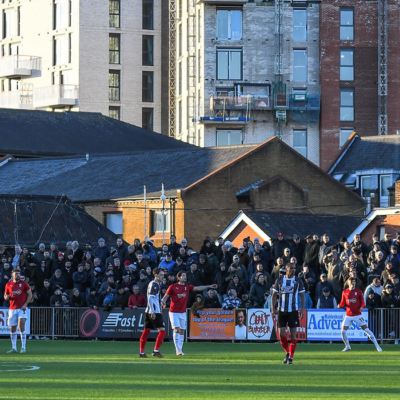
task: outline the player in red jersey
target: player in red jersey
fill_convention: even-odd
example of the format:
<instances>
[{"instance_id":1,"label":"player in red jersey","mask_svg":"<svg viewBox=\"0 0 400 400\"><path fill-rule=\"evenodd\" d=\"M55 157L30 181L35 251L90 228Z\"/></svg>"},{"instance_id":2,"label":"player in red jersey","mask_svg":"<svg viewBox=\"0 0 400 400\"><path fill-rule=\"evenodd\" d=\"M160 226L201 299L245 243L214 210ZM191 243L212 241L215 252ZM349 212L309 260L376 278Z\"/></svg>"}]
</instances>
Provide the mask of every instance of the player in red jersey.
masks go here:
<instances>
[{"instance_id":1,"label":"player in red jersey","mask_svg":"<svg viewBox=\"0 0 400 400\"><path fill-rule=\"evenodd\" d=\"M346 315L342 324L342 338L346 346L342 351L345 352L351 350L347 334L347 331L353 322L359 327L363 329L380 353L382 350L378 344L374 335L370 329L368 329L367 325L362 316L362 312L365 305L362 291L356 288L356 279L351 278L348 280L349 284L349 289L344 290L342 293L342 297L341 302L338 306L338 308L342 308L346 305Z\"/></svg>"},{"instance_id":2,"label":"player in red jersey","mask_svg":"<svg viewBox=\"0 0 400 400\"><path fill-rule=\"evenodd\" d=\"M12 271L12 281L8 282L5 288L4 299L10 302L8 317L8 324L10 327L10 332L12 345L12 349L8 353L17 353L17 326L19 327L22 345L21 353L26 353L26 338L25 325L27 316L26 311L27 306L32 298L32 293L30 287L26 282L21 280L19 268Z\"/></svg>"},{"instance_id":3,"label":"player in red jersey","mask_svg":"<svg viewBox=\"0 0 400 400\"><path fill-rule=\"evenodd\" d=\"M189 295L191 291L201 291L211 289L209 288L216 289L217 285L198 286L188 285L186 284L187 280L186 272L180 271L177 275L178 283L172 284L168 289L162 300L164 305L170 296L171 298L171 303L169 311L170 322L174 330L173 337L177 355L185 355L182 350L184 340L184 336L186 328L186 311Z\"/></svg>"}]
</instances>

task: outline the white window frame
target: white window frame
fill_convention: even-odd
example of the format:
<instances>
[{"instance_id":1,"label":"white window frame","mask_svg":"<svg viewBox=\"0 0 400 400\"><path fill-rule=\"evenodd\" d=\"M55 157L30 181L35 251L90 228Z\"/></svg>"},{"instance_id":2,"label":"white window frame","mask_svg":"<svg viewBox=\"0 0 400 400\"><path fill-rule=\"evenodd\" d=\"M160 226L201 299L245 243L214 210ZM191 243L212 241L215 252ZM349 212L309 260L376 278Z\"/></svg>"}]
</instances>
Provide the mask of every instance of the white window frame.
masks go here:
<instances>
[{"instance_id":1,"label":"white window frame","mask_svg":"<svg viewBox=\"0 0 400 400\"><path fill-rule=\"evenodd\" d=\"M15 13L14 8L12 9L8 9L4 10L4 17L6 26L5 33L5 38L11 38L15 36Z\"/></svg>"},{"instance_id":2,"label":"white window frame","mask_svg":"<svg viewBox=\"0 0 400 400\"><path fill-rule=\"evenodd\" d=\"M389 191L387 194L383 194L384 186L383 188L382 178L389 178L389 188L391 185L391 175L385 174L381 175L380 174L379 181L380 193L380 197L388 197L389 195ZM384 189L387 190L387 189L388 188Z\"/></svg>"},{"instance_id":3,"label":"white window frame","mask_svg":"<svg viewBox=\"0 0 400 400\"><path fill-rule=\"evenodd\" d=\"M55 30L65 28L67 25L67 6L65 0L57 0L54 2L55 12L54 11L55 21L54 26Z\"/></svg>"},{"instance_id":4,"label":"white window frame","mask_svg":"<svg viewBox=\"0 0 400 400\"><path fill-rule=\"evenodd\" d=\"M220 48L218 49L217 50L217 80L242 80L243 74L243 49L233 48ZM225 53L224 52L228 53L228 77L221 77L219 74L219 54ZM232 65L233 65L232 60L232 56L235 52L240 54L240 75L239 77L235 76L233 76Z\"/></svg>"},{"instance_id":5,"label":"white window frame","mask_svg":"<svg viewBox=\"0 0 400 400\"><path fill-rule=\"evenodd\" d=\"M235 145L241 145L243 141L243 130L241 129L217 129L217 146L221 146L228 145L228 146ZM220 143L222 138L221 139L219 135L223 133L227 133L228 135L228 144L222 144ZM240 139L239 143L232 143L233 135L234 134L238 134L240 135Z\"/></svg>"},{"instance_id":6,"label":"white window frame","mask_svg":"<svg viewBox=\"0 0 400 400\"><path fill-rule=\"evenodd\" d=\"M237 9L233 9L231 10L217 10L217 29L216 31L217 35L217 40L241 40L243 36L243 14L242 10ZM232 12L236 13L234 12L240 13L241 18L240 37L236 37L232 38ZM219 30L219 23L220 19L218 14L220 14L223 12L227 12L228 16L227 25L228 30L227 35L226 37L220 37L218 36Z\"/></svg>"},{"instance_id":7,"label":"white window frame","mask_svg":"<svg viewBox=\"0 0 400 400\"><path fill-rule=\"evenodd\" d=\"M163 232L162 227L162 210L154 210L152 215L153 221L153 226L154 234L158 234ZM164 232L170 232L170 211L168 210L164 210L164 221L165 219L164 226Z\"/></svg>"},{"instance_id":8,"label":"white window frame","mask_svg":"<svg viewBox=\"0 0 400 400\"><path fill-rule=\"evenodd\" d=\"M293 49L293 82L307 82L308 78L308 58L307 49ZM304 54L305 56L305 64L303 65L296 65L295 62L296 54ZM305 79L301 79L299 78L304 78L304 74L305 75Z\"/></svg>"},{"instance_id":9,"label":"white window frame","mask_svg":"<svg viewBox=\"0 0 400 400\"><path fill-rule=\"evenodd\" d=\"M300 8L296 9L293 9L293 41L307 41L307 24L308 20L307 9L305 8ZM295 25L295 14L300 15L305 15L305 21L302 21L299 25ZM301 39L297 39L296 34L298 32L302 32L300 31L304 31L304 33L300 35L297 36L300 37L305 36ZM304 26L302 23L304 22Z\"/></svg>"},{"instance_id":10,"label":"white window frame","mask_svg":"<svg viewBox=\"0 0 400 400\"><path fill-rule=\"evenodd\" d=\"M293 149L295 149L295 150L306 158L308 157L308 137L307 130L305 129L293 129ZM304 146L295 146L295 137L297 134L301 134L301 135L305 134L306 145Z\"/></svg>"},{"instance_id":11,"label":"white window frame","mask_svg":"<svg viewBox=\"0 0 400 400\"><path fill-rule=\"evenodd\" d=\"M370 193L372 184L372 176L370 175L360 176L360 184L361 196L364 198L368 198L370 197ZM370 180L370 184L368 189L365 190L369 190L369 194L368 196L364 196L364 182L367 178L368 179Z\"/></svg>"},{"instance_id":12,"label":"white window frame","mask_svg":"<svg viewBox=\"0 0 400 400\"><path fill-rule=\"evenodd\" d=\"M66 45L66 36L64 35L59 35L61 36L56 36L54 37L55 43L55 65L59 65L67 63Z\"/></svg>"}]
</instances>

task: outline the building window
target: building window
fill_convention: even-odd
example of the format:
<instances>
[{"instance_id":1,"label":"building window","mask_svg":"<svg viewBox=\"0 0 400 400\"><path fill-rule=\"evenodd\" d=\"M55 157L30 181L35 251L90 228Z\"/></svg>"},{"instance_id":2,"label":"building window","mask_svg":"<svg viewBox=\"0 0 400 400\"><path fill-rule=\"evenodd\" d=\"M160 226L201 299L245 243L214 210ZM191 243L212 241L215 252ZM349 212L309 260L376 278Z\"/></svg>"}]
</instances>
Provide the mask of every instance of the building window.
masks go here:
<instances>
[{"instance_id":1,"label":"building window","mask_svg":"<svg viewBox=\"0 0 400 400\"><path fill-rule=\"evenodd\" d=\"M307 131L305 130L293 130L293 148L297 151L302 155L307 158Z\"/></svg>"},{"instance_id":2,"label":"building window","mask_svg":"<svg viewBox=\"0 0 400 400\"><path fill-rule=\"evenodd\" d=\"M341 49L340 52L340 80L343 81L353 81L354 79L354 49Z\"/></svg>"},{"instance_id":3,"label":"building window","mask_svg":"<svg viewBox=\"0 0 400 400\"><path fill-rule=\"evenodd\" d=\"M371 176L362 176L361 179L361 193L362 197L370 197L371 183Z\"/></svg>"},{"instance_id":4,"label":"building window","mask_svg":"<svg viewBox=\"0 0 400 400\"><path fill-rule=\"evenodd\" d=\"M144 35L142 38L142 65L147 66L153 66L154 64L154 36Z\"/></svg>"},{"instance_id":5,"label":"building window","mask_svg":"<svg viewBox=\"0 0 400 400\"><path fill-rule=\"evenodd\" d=\"M69 17L68 26L71 27L72 25L72 0L69 0Z\"/></svg>"},{"instance_id":6,"label":"building window","mask_svg":"<svg viewBox=\"0 0 400 400\"><path fill-rule=\"evenodd\" d=\"M143 0L142 17L143 15L143 24L142 29L153 30L154 28L154 1L152 0Z\"/></svg>"},{"instance_id":7,"label":"building window","mask_svg":"<svg viewBox=\"0 0 400 400\"><path fill-rule=\"evenodd\" d=\"M242 49L217 49L217 79L222 80L242 80Z\"/></svg>"},{"instance_id":8,"label":"building window","mask_svg":"<svg viewBox=\"0 0 400 400\"><path fill-rule=\"evenodd\" d=\"M109 100L114 101L119 101L120 99L120 71L109 71Z\"/></svg>"},{"instance_id":9,"label":"building window","mask_svg":"<svg viewBox=\"0 0 400 400\"><path fill-rule=\"evenodd\" d=\"M13 37L15 32L15 24L14 13L14 9L10 9L12 10L3 10L3 39Z\"/></svg>"},{"instance_id":10,"label":"building window","mask_svg":"<svg viewBox=\"0 0 400 400\"><path fill-rule=\"evenodd\" d=\"M145 102L152 102L154 101L153 97L154 91L154 73L151 71L143 71L142 74L142 101Z\"/></svg>"},{"instance_id":11,"label":"building window","mask_svg":"<svg viewBox=\"0 0 400 400\"><path fill-rule=\"evenodd\" d=\"M178 110L178 133L182 133L183 124L182 117L182 101L179 101Z\"/></svg>"},{"instance_id":12,"label":"building window","mask_svg":"<svg viewBox=\"0 0 400 400\"><path fill-rule=\"evenodd\" d=\"M57 36L53 38L53 49L54 53L53 58L53 65L58 65L66 63L66 50L65 45L66 37L64 36Z\"/></svg>"},{"instance_id":13,"label":"building window","mask_svg":"<svg viewBox=\"0 0 400 400\"><path fill-rule=\"evenodd\" d=\"M120 120L120 107L111 106L113 107L109 107L109 117L118 120Z\"/></svg>"},{"instance_id":14,"label":"building window","mask_svg":"<svg viewBox=\"0 0 400 400\"><path fill-rule=\"evenodd\" d=\"M183 80L182 73L182 62L179 62L179 67L178 74L179 72L178 81L178 95L182 95L182 84Z\"/></svg>"},{"instance_id":15,"label":"building window","mask_svg":"<svg viewBox=\"0 0 400 400\"><path fill-rule=\"evenodd\" d=\"M109 37L109 63L112 64L120 64L120 35L118 34L110 34Z\"/></svg>"},{"instance_id":16,"label":"building window","mask_svg":"<svg viewBox=\"0 0 400 400\"><path fill-rule=\"evenodd\" d=\"M242 130L217 130L217 146L239 145L242 144Z\"/></svg>"},{"instance_id":17,"label":"building window","mask_svg":"<svg viewBox=\"0 0 400 400\"><path fill-rule=\"evenodd\" d=\"M112 27L119 28L120 26L120 0L110 0L109 3L109 26Z\"/></svg>"},{"instance_id":18,"label":"building window","mask_svg":"<svg viewBox=\"0 0 400 400\"><path fill-rule=\"evenodd\" d=\"M306 41L307 39L307 10L305 9L294 9L293 12L293 41Z\"/></svg>"},{"instance_id":19,"label":"building window","mask_svg":"<svg viewBox=\"0 0 400 400\"><path fill-rule=\"evenodd\" d=\"M217 39L220 40L230 40L228 39L237 40L242 39L242 10L217 10Z\"/></svg>"},{"instance_id":20,"label":"building window","mask_svg":"<svg viewBox=\"0 0 400 400\"><path fill-rule=\"evenodd\" d=\"M307 62L308 64L307 50L305 49L297 49L293 50L293 81L298 82L306 82L307 80Z\"/></svg>"},{"instance_id":21,"label":"building window","mask_svg":"<svg viewBox=\"0 0 400 400\"><path fill-rule=\"evenodd\" d=\"M71 63L72 61L72 33L69 33L68 38L68 63Z\"/></svg>"},{"instance_id":22,"label":"building window","mask_svg":"<svg viewBox=\"0 0 400 400\"><path fill-rule=\"evenodd\" d=\"M154 109L152 108L143 108L142 111L142 128L151 131L153 131L153 129L154 121L153 123L154 117Z\"/></svg>"},{"instance_id":23,"label":"building window","mask_svg":"<svg viewBox=\"0 0 400 400\"><path fill-rule=\"evenodd\" d=\"M117 234L123 234L123 216L122 212L120 213L109 213L105 214L105 219L106 227L114 233Z\"/></svg>"},{"instance_id":24,"label":"building window","mask_svg":"<svg viewBox=\"0 0 400 400\"><path fill-rule=\"evenodd\" d=\"M152 228L151 230L153 235L157 233L162 233L164 229L164 232L169 232L170 230L170 215L169 210L164 210L164 214L161 210L157 211L152 211ZM164 226L163 223L163 216L164 218Z\"/></svg>"},{"instance_id":25,"label":"building window","mask_svg":"<svg viewBox=\"0 0 400 400\"><path fill-rule=\"evenodd\" d=\"M353 132L355 130L351 129L340 129L340 147L342 147L346 142L350 136Z\"/></svg>"},{"instance_id":26,"label":"building window","mask_svg":"<svg viewBox=\"0 0 400 400\"><path fill-rule=\"evenodd\" d=\"M66 4L65 0L55 0L53 6L53 10L54 14L53 19L53 29L58 29L66 27Z\"/></svg>"},{"instance_id":27,"label":"building window","mask_svg":"<svg viewBox=\"0 0 400 400\"><path fill-rule=\"evenodd\" d=\"M340 121L354 121L354 88L341 88L340 91Z\"/></svg>"},{"instance_id":28,"label":"building window","mask_svg":"<svg viewBox=\"0 0 400 400\"><path fill-rule=\"evenodd\" d=\"M183 47L182 38L182 24L179 24L178 31L178 56L181 57L182 55L182 45Z\"/></svg>"},{"instance_id":29,"label":"building window","mask_svg":"<svg viewBox=\"0 0 400 400\"><path fill-rule=\"evenodd\" d=\"M381 175L380 178L380 197L385 197L389 196L389 193L388 188L390 187L391 183L390 175Z\"/></svg>"},{"instance_id":30,"label":"building window","mask_svg":"<svg viewBox=\"0 0 400 400\"><path fill-rule=\"evenodd\" d=\"M21 36L21 9L20 5L17 9L17 35L20 36Z\"/></svg>"},{"instance_id":31,"label":"building window","mask_svg":"<svg viewBox=\"0 0 400 400\"><path fill-rule=\"evenodd\" d=\"M354 8L350 7L346 8L342 7L341 9L340 7L340 40L354 40Z\"/></svg>"}]
</instances>

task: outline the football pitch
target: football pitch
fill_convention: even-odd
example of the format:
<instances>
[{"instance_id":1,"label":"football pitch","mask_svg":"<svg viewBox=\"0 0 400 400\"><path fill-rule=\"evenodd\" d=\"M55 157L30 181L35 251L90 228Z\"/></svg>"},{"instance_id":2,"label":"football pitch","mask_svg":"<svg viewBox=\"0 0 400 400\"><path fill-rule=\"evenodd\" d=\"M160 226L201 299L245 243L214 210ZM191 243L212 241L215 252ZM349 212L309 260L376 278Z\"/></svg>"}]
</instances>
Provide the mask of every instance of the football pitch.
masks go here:
<instances>
[{"instance_id":1,"label":"football pitch","mask_svg":"<svg viewBox=\"0 0 400 400\"><path fill-rule=\"evenodd\" d=\"M343 344L298 344L293 365L282 365L284 353L279 344L248 343L184 343L185 358L176 356L172 342L164 343L161 349L165 359L150 357L155 342L149 342L146 349L149 359L138 359L138 342L54 341L28 340L26 354L5 354L10 348L10 340L0 340L0 399L151 399L155 398L242 399L287 398L293 399L374 398L398 399L400 395L399 375L400 371L400 347L393 345L383 346L383 352L378 354L373 345L352 345L352 352L342 353Z\"/></svg>"}]
</instances>

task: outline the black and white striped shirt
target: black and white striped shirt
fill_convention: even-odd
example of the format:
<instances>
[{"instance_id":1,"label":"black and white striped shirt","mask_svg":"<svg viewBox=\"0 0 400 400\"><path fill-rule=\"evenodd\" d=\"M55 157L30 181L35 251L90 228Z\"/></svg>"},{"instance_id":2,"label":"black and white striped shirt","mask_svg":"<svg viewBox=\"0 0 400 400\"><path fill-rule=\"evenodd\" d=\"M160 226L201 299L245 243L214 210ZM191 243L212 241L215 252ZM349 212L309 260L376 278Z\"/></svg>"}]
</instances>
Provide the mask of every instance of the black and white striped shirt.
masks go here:
<instances>
[{"instance_id":1,"label":"black and white striped shirt","mask_svg":"<svg viewBox=\"0 0 400 400\"><path fill-rule=\"evenodd\" d=\"M298 297L299 293L303 293L305 292L303 284L301 280L296 277L288 278L286 276L282 276L277 279L272 290L279 294L278 305L278 311L283 312L290 312L299 310Z\"/></svg>"},{"instance_id":2,"label":"black and white striped shirt","mask_svg":"<svg viewBox=\"0 0 400 400\"><path fill-rule=\"evenodd\" d=\"M147 306L145 310L145 312L150 314L155 313L161 313L161 292L160 283L154 280L149 283L147 290Z\"/></svg>"}]
</instances>

